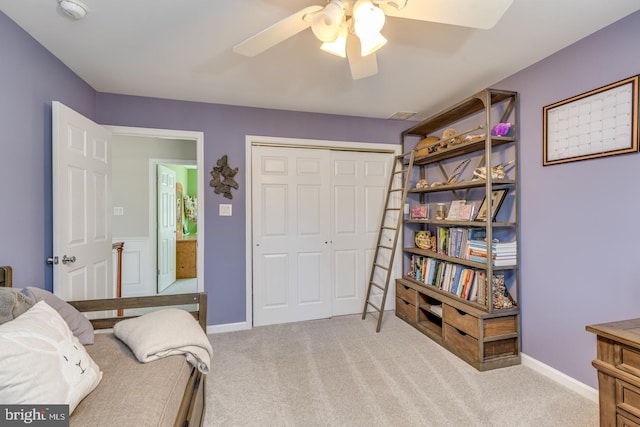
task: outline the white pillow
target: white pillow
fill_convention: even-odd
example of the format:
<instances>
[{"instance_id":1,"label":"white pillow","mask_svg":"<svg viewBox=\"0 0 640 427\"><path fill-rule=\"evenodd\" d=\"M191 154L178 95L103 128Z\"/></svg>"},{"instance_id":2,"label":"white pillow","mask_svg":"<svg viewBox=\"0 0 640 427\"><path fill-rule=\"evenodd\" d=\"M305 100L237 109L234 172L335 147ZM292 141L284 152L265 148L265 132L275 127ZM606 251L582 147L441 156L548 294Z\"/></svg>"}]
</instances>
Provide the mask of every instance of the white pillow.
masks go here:
<instances>
[{"instance_id":1,"label":"white pillow","mask_svg":"<svg viewBox=\"0 0 640 427\"><path fill-rule=\"evenodd\" d=\"M0 325L0 401L4 404L69 404L69 415L84 397L96 387L102 378L102 373L60 315L44 301L40 301L25 313L11 321Z\"/></svg>"}]
</instances>

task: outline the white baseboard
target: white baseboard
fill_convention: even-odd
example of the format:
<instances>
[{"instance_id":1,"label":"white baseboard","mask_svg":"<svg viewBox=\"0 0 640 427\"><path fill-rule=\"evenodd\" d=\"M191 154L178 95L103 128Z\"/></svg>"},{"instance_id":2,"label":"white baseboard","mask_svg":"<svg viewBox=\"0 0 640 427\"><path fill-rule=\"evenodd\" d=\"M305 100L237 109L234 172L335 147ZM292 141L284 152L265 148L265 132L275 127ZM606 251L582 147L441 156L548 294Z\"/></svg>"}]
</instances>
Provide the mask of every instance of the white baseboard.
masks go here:
<instances>
[{"instance_id":1,"label":"white baseboard","mask_svg":"<svg viewBox=\"0 0 640 427\"><path fill-rule=\"evenodd\" d=\"M246 322L239 322L235 323L231 323L218 325L207 325L207 334L214 334L221 333L238 331L251 329L251 325Z\"/></svg>"},{"instance_id":2,"label":"white baseboard","mask_svg":"<svg viewBox=\"0 0 640 427\"><path fill-rule=\"evenodd\" d=\"M522 364L547 377L561 384L582 396L596 403L599 402L598 390L595 389L549 366L531 357L521 353Z\"/></svg>"}]
</instances>

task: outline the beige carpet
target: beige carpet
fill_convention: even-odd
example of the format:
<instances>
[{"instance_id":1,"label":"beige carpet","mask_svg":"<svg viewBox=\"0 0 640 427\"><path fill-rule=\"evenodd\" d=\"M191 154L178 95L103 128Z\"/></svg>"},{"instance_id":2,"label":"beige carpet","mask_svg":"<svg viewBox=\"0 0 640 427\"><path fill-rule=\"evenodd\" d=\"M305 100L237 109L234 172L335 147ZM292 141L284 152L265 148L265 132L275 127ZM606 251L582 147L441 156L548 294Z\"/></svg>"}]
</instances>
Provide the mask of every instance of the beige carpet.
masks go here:
<instances>
[{"instance_id":1,"label":"beige carpet","mask_svg":"<svg viewBox=\"0 0 640 427\"><path fill-rule=\"evenodd\" d=\"M533 426L583 427L598 426L598 405L524 366L519 366L484 372L479 372L439 346L389 312L385 315L381 333L375 334L375 319L371 315L364 321L358 316L346 316L329 319L256 328L246 331L210 335L214 351L212 372L208 376L205 426L494 426L498 427Z\"/></svg>"}]
</instances>

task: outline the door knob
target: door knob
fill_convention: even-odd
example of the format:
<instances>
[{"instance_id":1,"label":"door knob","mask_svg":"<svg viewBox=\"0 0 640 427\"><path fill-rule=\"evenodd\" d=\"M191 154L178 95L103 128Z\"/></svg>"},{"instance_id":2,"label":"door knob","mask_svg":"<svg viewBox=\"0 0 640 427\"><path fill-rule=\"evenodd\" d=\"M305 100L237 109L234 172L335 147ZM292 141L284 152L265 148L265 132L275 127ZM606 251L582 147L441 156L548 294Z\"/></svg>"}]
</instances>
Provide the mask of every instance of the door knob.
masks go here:
<instances>
[{"instance_id":1,"label":"door knob","mask_svg":"<svg viewBox=\"0 0 640 427\"><path fill-rule=\"evenodd\" d=\"M63 255L62 261L61 262L66 265L66 264L73 263L76 261L76 257L74 256L68 257L67 255Z\"/></svg>"},{"instance_id":2,"label":"door knob","mask_svg":"<svg viewBox=\"0 0 640 427\"><path fill-rule=\"evenodd\" d=\"M48 257L47 259L47 263L49 264L52 264L57 265L58 263L58 257L56 256L52 257Z\"/></svg>"}]
</instances>

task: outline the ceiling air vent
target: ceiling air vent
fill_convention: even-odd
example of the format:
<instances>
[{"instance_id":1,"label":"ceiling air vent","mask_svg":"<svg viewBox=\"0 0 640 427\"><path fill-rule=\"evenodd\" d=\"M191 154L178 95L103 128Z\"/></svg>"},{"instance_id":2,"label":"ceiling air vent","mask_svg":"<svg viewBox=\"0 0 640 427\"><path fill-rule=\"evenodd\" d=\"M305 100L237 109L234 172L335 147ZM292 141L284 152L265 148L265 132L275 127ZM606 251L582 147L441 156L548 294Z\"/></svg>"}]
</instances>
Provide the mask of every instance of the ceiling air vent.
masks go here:
<instances>
[{"instance_id":1,"label":"ceiling air vent","mask_svg":"<svg viewBox=\"0 0 640 427\"><path fill-rule=\"evenodd\" d=\"M389 119L402 120L408 120L415 116L418 113L412 112L397 112L390 116Z\"/></svg>"}]
</instances>

